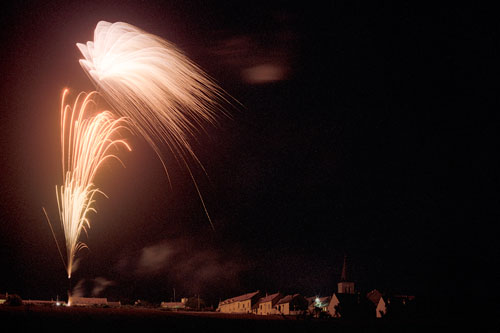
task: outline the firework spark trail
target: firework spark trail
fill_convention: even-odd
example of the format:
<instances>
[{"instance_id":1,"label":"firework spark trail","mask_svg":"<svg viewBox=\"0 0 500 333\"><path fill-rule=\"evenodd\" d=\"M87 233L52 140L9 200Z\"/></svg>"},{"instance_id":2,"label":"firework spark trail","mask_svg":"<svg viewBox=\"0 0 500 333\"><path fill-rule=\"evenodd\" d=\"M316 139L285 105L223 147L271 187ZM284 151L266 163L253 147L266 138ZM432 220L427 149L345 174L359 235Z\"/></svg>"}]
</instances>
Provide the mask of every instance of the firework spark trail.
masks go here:
<instances>
[{"instance_id":1,"label":"firework spark trail","mask_svg":"<svg viewBox=\"0 0 500 333\"><path fill-rule=\"evenodd\" d=\"M80 64L104 97L117 113L130 119L133 129L149 143L161 161L168 176L164 146L173 153L175 158L187 167L211 224L213 226L187 161L193 160L203 169L202 165L196 156L189 141L198 132L203 129L204 124L216 124L219 114L227 114L220 106L228 101L223 90L196 65L171 43L123 22L112 23L101 21L97 24L94 34L94 41L90 41L85 44L76 43L85 59L80 59Z\"/></svg>"},{"instance_id":2,"label":"firework spark trail","mask_svg":"<svg viewBox=\"0 0 500 333\"><path fill-rule=\"evenodd\" d=\"M56 188L56 193L60 220L63 228L66 242L67 258L66 268L69 279L74 268L73 264L76 253L87 245L79 241L82 230L86 232L90 225L88 214L97 211L93 208L96 193L106 195L93 184L96 173L106 160L115 159L122 163L117 156L111 153L111 149L121 146L130 151L130 146L118 136L121 129L126 129L127 121L124 117L116 118L110 111L102 111L93 116L86 118L87 113L91 111L95 105L92 98L97 92L92 92L88 94L80 93L75 100L73 106L65 105L65 100L69 90L65 89L62 96L61 107L61 138L63 185Z\"/></svg>"}]
</instances>

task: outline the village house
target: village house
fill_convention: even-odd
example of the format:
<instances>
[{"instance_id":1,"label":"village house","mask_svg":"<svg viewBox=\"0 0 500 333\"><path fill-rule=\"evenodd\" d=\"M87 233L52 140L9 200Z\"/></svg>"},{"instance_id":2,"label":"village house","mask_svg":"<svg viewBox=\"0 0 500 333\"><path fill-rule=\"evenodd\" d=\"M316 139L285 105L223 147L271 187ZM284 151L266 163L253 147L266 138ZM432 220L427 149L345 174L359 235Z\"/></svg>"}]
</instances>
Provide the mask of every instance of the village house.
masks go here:
<instances>
[{"instance_id":1,"label":"village house","mask_svg":"<svg viewBox=\"0 0 500 333\"><path fill-rule=\"evenodd\" d=\"M367 294L367 298L371 301L374 306L375 310L375 314L376 318L380 318L384 317L388 314L394 317L399 317L404 316L411 315L414 310L415 305L414 301L415 297L406 295L395 295L389 296L381 293L375 289Z\"/></svg>"},{"instance_id":2,"label":"village house","mask_svg":"<svg viewBox=\"0 0 500 333\"><path fill-rule=\"evenodd\" d=\"M375 311L376 315L377 318L381 318L387 314L387 305L386 303L387 297L385 301L383 297L380 297L378 302L376 303L376 307Z\"/></svg>"},{"instance_id":3,"label":"village house","mask_svg":"<svg viewBox=\"0 0 500 333\"><path fill-rule=\"evenodd\" d=\"M298 294L284 296L279 293L263 296L258 291L227 299L219 303L218 311L226 313L252 313L260 315L299 315L307 312L317 317L330 316L336 318L374 318L381 318L386 316L397 317L411 316L416 311L415 307L414 296L408 296L398 295L388 296L375 289L365 295L357 291L354 282L348 278L348 270L346 257L344 256L340 279L337 285L337 291L330 296L324 297L317 296L306 298Z\"/></svg>"},{"instance_id":4,"label":"village house","mask_svg":"<svg viewBox=\"0 0 500 333\"><path fill-rule=\"evenodd\" d=\"M400 295L386 296L382 295L379 300L376 307L376 317L381 318L389 315L393 317L402 317L412 315L412 312L415 311L414 306L414 296Z\"/></svg>"},{"instance_id":5,"label":"village house","mask_svg":"<svg viewBox=\"0 0 500 333\"><path fill-rule=\"evenodd\" d=\"M298 294L288 295L282 298L276 303L275 308L278 314L287 315L298 315L302 314L306 311L308 307L308 303L306 299L302 295Z\"/></svg>"},{"instance_id":6,"label":"village house","mask_svg":"<svg viewBox=\"0 0 500 333\"><path fill-rule=\"evenodd\" d=\"M337 318L352 318L367 317L370 308L371 310L373 307L366 298L363 297L359 294L334 293L328 306L328 312L332 317Z\"/></svg>"},{"instance_id":7,"label":"village house","mask_svg":"<svg viewBox=\"0 0 500 333\"><path fill-rule=\"evenodd\" d=\"M183 310L186 308L185 304L181 302L161 302L160 305L161 308L174 311Z\"/></svg>"},{"instance_id":8,"label":"village house","mask_svg":"<svg viewBox=\"0 0 500 333\"><path fill-rule=\"evenodd\" d=\"M331 298L330 296L325 297L321 297L315 296L316 297L311 297L307 298L309 306L308 307L308 312L316 316L318 316L322 313L328 313L328 306L330 302Z\"/></svg>"},{"instance_id":9,"label":"village house","mask_svg":"<svg viewBox=\"0 0 500 333\"><path fill-rule=\"evenodd\" d=\"M160 305L161 308L174 311L182 310L186 309L186 304L188 300L188 298L181 298L181 302L161 302Z\"/></svg>"},{"instance_id":10,"label":"village house","mask_svg":"<svg viewBox=\"0 0 500 333\"><path fill-rule=\"evenodd\" d=\"M366 294L366 296L369 301L371 301L375 309L375 314L376 318L380 318L386 313L386 309L385 302L382 298L382 293L381 293L376 289L373 290Z\"/></svg>"},{"instance_id":11,"label":"village house","mask_svg":"<svg viewBox=\"0 0 500 333\"><path fill-rule=\"evenodd\" d=\"M86 297L70 296L68 302L69 305L72 306L107 306L108 304L107 298L92 298Z\"/></svg>"},{"instance_id":12,"label":"village house","mask_svg":"<svg viewBox=\"0 0 500 333\"><path fill-rule=\"evenodd\" d=\"M256 291L239 296L227 299L219 303L217 311L224 313L252 313L252 310L259 299L260 299L261 295L260 291Z\"/></svg>"},{"instance_id":13,"label":"village house","mask_svg":"<svg viewBox=\"0 0 500 333\"><path fill-rule=\"evenodd\" d=\"M256 304L254 313L258 314L259 315L267 315L276 314L277 312L275 308L274 307L279 300L283 297L283 295L279 293L274 293L276 294L268 295L260 299L259 300Z\"/></svg>"}]
</instances>

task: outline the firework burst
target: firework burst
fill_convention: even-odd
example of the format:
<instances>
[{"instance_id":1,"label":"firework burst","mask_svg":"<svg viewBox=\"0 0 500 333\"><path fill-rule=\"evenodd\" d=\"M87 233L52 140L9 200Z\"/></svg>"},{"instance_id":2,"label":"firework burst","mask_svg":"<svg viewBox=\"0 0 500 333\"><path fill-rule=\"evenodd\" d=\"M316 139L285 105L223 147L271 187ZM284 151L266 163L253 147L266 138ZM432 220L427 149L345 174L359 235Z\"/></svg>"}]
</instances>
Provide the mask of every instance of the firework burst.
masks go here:
<instances>
[{"instance_id":1,"label":"firework burst","mask_svg":"<svg viewBox=\"0 0 500 333\"><path fill-rule=\"evenodd\" d=\"M62 95L61 108L61 139L63 186L56 186L56 192L59 215L65 237L67 255L65 265L69 279L74 268L74 259L78 251L87 246L79 241L82 231L86 232L90 228L89 213L96 212L94 206L96 193L105 194L95 186L94 181L96 174L105 161L112 159L117 160L121 163L119 159L112 151L119 147L123 147L130 152L131 148L119 135L120 130L126 128L127 121L124 117L116 118L110 111L103 111L89 117L86 116L95 108L93 97L96 93L80 93L75 100L73 106L64 104L69 91L65 89Z\"/></svg>"},{"instance_id":2,"label":"firework burst","mask_svg":"<svg viewBox=\"0 0 500 333\"><path fill-rule=\"evenodd\" d=\"M101 94L117 113L129 119L134 131L148 142L160 159L168 176L165 151L170 151L175 158L185 166L194 182L188 161L193 160L203 168L195 154L189 140L202 129L205 124L216 124L219 114L227 114L220 105L228 101L224 92L213 80L171 43L126 23L110 23L102 21L97 24L94 34L94 41L90 41L85 44L76 44L85 58L79 62Z\"/></svg>"}]
</instances>

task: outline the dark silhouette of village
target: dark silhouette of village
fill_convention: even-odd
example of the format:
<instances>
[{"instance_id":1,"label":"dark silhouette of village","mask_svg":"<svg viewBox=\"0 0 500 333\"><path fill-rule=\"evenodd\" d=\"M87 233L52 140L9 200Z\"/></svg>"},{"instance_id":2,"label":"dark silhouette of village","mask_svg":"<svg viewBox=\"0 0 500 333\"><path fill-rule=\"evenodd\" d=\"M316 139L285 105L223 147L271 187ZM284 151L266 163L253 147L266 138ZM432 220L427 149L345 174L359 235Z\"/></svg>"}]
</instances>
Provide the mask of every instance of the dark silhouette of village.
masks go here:
<instances>
[{"instance_id":1,"label":"dark silhouette of village","mask_svg":"<svg viewBox=\"0 0 500 333\"><path fill-rule=\"evenodd\" d=\"M416 315L416 303L415 296L383 293L376 289L364 294L356 290L354 281L350 280L347 273L347 260L345 256L340 279L337 285L337 291L331 295L306 297L300 294L292 294L286 295L278 292L269 294L256 291L230 298L220 302L217 309L220 313L249 314L268 316L276 315L283 316L295 316L302 317L350 319L391 318L398 319L411 318ZM170 306L166 302L163 306Z\"/></svg>"}]
</instances>

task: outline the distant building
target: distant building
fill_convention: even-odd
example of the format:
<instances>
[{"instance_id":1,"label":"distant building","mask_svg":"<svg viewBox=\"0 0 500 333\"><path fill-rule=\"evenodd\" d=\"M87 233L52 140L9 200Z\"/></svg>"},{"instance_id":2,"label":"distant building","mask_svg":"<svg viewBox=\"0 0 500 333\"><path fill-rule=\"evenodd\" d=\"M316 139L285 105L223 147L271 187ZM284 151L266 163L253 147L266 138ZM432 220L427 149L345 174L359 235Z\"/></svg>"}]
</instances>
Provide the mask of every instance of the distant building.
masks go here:
<instances>
[{"instance_id":1,"label":"distant building","mask_svg":"<svg viewBox=\"0 0 500 333\"><path fill-rule=\"evenodd\" d=\"M166 309L175 311L179 310L183 310L186 308L185 303L179 302L161 302L160 305L160 307Z\"/></svg>"},{"instance_id":2,"label":"distant building","mask_svg":"<svg viewBox=\"0 0 500 333\"><path fill-rule=\"evenodd\" d=\"M369 301L373 304L375 311L375 316L378 318L382 317L386 312L386 307L385 302L382 298L382 293L381 293L376 289L373 290L366 294L366 296Z\"/></svg>"},{"instance_id":3,"label":"distant building","mask_svg":"<svg viewBox=\"0 0 500 333\"><path fill-rule=\"evenodd\" d=\"M29 299L27 300L23 300L23 304L28 305L40 305L38 306L45 305L49 306L54 305L60 305L65 303L61 302L60 302L52 300L48 301L49 300L33 300Z\"/></svg>"},{"instance_id":4,"label":"distant building","mask_svg":"<svg viewBox=\"0 0 500 333\"><path fill-rule=\"evenodd\" d=\"M183 310L186 309L186 303L188 302L188 298L181 298L181 302L162 302L160 303L160 307L166 309L175 311L179 310Z\"/></svg>"},{"instance_id":5,"label":"distant building","mask_svg":"<svg viewBox=\"0 0 500 333\"><path fill-rule=\"evenodd\" d=\"M374 306L372 302L355 291L355 283L349 278L348 273L347 258L345 255L344 259L340 279L337 285L337 292L333 294L327 308L330 315L336 318L364 318L372 316Z\"/></svg>"},{"instance_id":6,"label":"distant building","mask_svg":"<svg viewBox=\"0 0 500 333\"><path fill-rule=\"evenodd\" d=\"M331 298L331 296L324 297L320 297L314 296L316 297L311 297L307 298L308 302L308 312L315 315L319 315L321 313L328 313L328 306L330 302Z\"/></svg>"},{"instance_id":7,"label":"distant building","mask_svg":"<svg viewBox=\"0 0 500 333\"><path fill-rule=\"evenodd\" d=\"M92 298L86 297L70 296L68 302L69 306L101 306L108 305L108 303L107 298Z\"/></svg>"},{"instance_id":8,"label":"distant building","mask_svg":"<svg viewBox=\"0 0 500 333\"><path fill-rule=\"evenodd\" d=\"M275 294L270 295L260 298L258 302L256 303L255 308L255 313L259 315L268 315L275 314L278 312L277 311L274 307L278 301L282 298L283 298L283 295L279 293L275 293Z\"/></svg>"},{"instance_id":9,"label":"distant building","mask_svg":"<svg viewBox=\"0 0 500 333\"><path fill-rule=\"evenodd\" d=\"M379 301L382 296L382 293L376 289L373 290L367 293L366 297L376 306L377 305Z\"/></svg>"},{"instance_id":10,"label":"distant building","mask_svg":"<svg viewBox=\"0 0 500 333\"><path fill-rule=\"evenodd\" d=\"M227 299L219 303L218 309L217 310L223 313L252 313L252 309L259 299L260 299L261 295L260 291L257 291L249 293L243 295Z\"/></svg>"},{"instance_id":11,"label":"distant building","mask_svg":"<svg viewBox=\"0 0 500 333\"><path fill-rule=\"evenodd\" d=\"M307 310L308 306L308 302L302 295L298 294L288 295L282 298L276 303L275 308L278 314L289 315L298 315L303 313Z\"/></svg>"},{"instance_id":12,"label":"distant building","mask_svg":"<svg viewBox=\"0 0 500 333\"><path fill-rule=\"evenodd\" d=\"M0 294L0 305L5 303L6 302L8 297L8 293L4 293L6 294Z\"/></svg>"},{"instance_id":13,"label":"distant building","mask_svg":"<svg viewBox=\"0 0 500 333\"><path fill-rule=\"evenodd\" d=\"M392 296L381 296L379 301L376 307L376 317L381 318L389 315L392 317L402 317L411 316L415 310L414 296L402 295L394 295Z\"/></svg>"},{"instance_id":14,"label":"distant building","mask_svg":"<svg viewBox=\"0 0 500 333\"><path fill-rule=\"evenodd\" d=\"M108 301L107 304L108 306L113 307L121 307L121 302L119 301Z\"/></svg>"},{"instance_id":15,"label":"distant building","mask_svg":"<svg viewBox=\"0 0 500 333\"><path fill-rule=\"evenodd\" d=\"M387 302L386 304L387 299L387 297L385 301L383 297L380 297L380 298L376 305L375 312L376 318L381 318L387 314Z\"/></svg>"},{"instance_id":16,"label":"distant building","mask_svg":"<svg viewBox=\"0 0 500 333\"><path fill-rule=\"evenodd\" d=\"M378 290L375 289L367 293L367 299L371 301L374 309L376 318L381 318L389 314L394 317L398 317L412 315L413 312L416 311L415 306L415 297L406 295L388 295L380 293Z\"/></svg>"},{"instance_id":17,"label":"distant building","mask_svg":"<svg viewBox=\"0 0 500 333\"><path fill-rule=\"evenodd\" d=\"M334 293L331 298L331 300L328 306L328 311L331 316L335 318L348 317L353 317L354 313L358 310L359 296L355 294L341 293Z\"/></svg>"},{"instance_id":18,"label":"distant building","mask_svg":"<svg viewBox=\"0 0 500 333\"><path fill-rule=\"evenodd\" d=\"M344 256L344 260L342 270L340 281L337 286L338 286L338 293L342 293L353 294L355 293L354 285L355 286L354 282L348 280L347 271L347 261L346 256Z\"/></svg>"}]
</instances>

